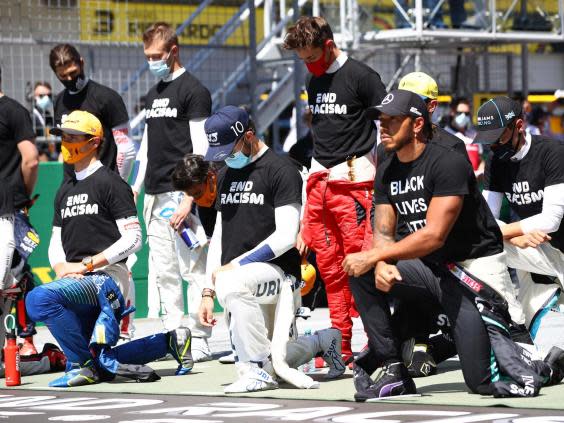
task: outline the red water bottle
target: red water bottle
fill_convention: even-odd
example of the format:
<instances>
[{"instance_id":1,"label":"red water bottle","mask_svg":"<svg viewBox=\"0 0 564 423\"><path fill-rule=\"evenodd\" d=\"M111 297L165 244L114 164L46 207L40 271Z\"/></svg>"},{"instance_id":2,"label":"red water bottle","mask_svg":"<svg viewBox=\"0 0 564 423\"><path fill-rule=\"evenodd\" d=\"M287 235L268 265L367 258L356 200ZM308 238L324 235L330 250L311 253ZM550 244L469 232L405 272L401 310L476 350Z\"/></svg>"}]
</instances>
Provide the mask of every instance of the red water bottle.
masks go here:
<instances>
[{"instance_id":1,"label":"red water bottle","mask_svg":"<svg viewBox=\"0 0 564 423\"><path fill-rule=\"evenodd\" d=\"M15 330L13 330L6 335L7 340L4 349L5 378L5 386L17 386L21 385L20 361L19 350L16 341L16 337Z\"/></svg>"}]
</instances>

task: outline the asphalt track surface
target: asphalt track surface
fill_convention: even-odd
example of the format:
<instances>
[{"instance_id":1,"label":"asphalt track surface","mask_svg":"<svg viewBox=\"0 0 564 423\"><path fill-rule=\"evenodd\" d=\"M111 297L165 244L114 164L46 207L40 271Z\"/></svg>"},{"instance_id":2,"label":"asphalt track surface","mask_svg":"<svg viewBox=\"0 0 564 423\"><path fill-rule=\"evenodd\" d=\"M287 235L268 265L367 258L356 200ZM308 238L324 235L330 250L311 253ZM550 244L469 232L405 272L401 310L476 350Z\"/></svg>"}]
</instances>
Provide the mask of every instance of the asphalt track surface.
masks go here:
<instances>
[{"instance_id":1,"label":"asphalt track surface","mask_svg":"<svg viewBox=\"0 0 564 423\"><path fill-rule=\"evenodd\" d=\"M67 392L59 390L49 392L2 389L0 393L0 419L4 421L22 423L67 422L175 423L226 422L262 422L291 421L314 422L355 423L429 422L454 423L478 422L529 423L564 422L564 411L499 407L427 406L404 404L399 401L392 403L381 401L374 403L358 403L335 401L313 401L278 399L235 398L171 395L149 395Z\"/></svg>"}]
</instances>

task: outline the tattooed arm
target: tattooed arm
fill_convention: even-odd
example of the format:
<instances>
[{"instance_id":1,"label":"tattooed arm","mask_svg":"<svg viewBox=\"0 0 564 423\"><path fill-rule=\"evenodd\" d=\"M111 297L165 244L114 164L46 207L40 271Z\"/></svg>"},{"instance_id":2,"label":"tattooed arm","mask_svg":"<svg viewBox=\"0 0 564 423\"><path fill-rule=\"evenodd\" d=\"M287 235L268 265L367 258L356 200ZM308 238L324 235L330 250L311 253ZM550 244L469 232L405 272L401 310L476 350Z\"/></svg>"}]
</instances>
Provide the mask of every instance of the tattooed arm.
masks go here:
<instances>
[{"instance_id":1,"label":"tattooed arm","mask_svg":"<svg viewBox=\"0 0 564 423\"><path fill-rule=\"evenodd\" d=\"M396 212L393 206L389 204L375 204L374 216L373 241L371 250L347 255L343 263L344 270L351 276L360 276L375 266L378 260L378 252L386 247L395 243L395 236L397 220Z\"/></svg>"},{"instance_id":2,"label":"tattooed arm","mask_svg":"<svg viewBox=\"0 0 564 423\"><path fill-rule=\"evenodd\" d=\"M443 246L462 208L463 202L463 196L447 196L443 197L432 197L426 216L425 226L398 242L394 242L396 215L391 205L376 205L375 216L373 248L368 251L347 256L343 264L344 269L349 275L358 276L364 273L379 262L393 263L399 260L420 258L429 254ZM362 265L355 264L362 259Z\"/></svg>"}]
</instances>

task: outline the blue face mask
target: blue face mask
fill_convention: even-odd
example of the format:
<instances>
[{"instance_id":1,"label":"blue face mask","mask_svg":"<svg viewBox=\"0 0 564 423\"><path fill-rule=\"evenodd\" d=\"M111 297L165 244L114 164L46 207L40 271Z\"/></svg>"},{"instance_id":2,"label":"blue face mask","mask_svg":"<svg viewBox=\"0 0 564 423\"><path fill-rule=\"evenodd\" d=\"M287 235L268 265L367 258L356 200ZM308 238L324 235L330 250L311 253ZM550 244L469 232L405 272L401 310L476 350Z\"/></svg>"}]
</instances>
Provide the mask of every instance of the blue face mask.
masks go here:
<instances>
[{"instance_id":1,"label":"blue face mask","mask_svg":"<svg viewBox=\"0 0 564 423\"><path fill-rule=\"evenodd\" d=\"M37 107L44 111L49 110L52 106L52 101L50 97L46 95L42 95L37 97L35 102Z\"/></svg>"},{"instance_id":2,"label":"blue face mask","mask_svg":"<svg viewBox=\"0 0 564 423\"><path fill-rule=\"evenodd\" d=\"M233 153L225 159L225 162L228 167L235 169L240 169L244 167L250 163L251 161L251 157L244 154L240 151L236 151L238 152Z\"/></svg>"},{"instance_id":3,"label":"blue face mask","mask_svg":"<svg viewBox=\"0 0 564 423\"><path fill-rule=\"evenodd\" d=\"M167 62L170 55L170 51L165 59L154 61L148 61L149 69L152 74L159 79L163 79L170 74L170 68Z\"/></svg>"}]
</instances>

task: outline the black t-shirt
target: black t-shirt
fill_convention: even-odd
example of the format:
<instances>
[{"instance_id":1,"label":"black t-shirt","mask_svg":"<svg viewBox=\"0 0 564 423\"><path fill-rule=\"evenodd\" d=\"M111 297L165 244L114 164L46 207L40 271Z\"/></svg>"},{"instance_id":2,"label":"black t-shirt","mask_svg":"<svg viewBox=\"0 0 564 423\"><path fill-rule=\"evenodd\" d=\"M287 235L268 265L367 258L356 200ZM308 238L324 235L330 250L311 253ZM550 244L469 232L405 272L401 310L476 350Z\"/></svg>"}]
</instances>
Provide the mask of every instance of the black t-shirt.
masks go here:
<instances>
[{"instance_id":1,"label":"black t-shirt","mask_svg":"<svg viewBox=\"0 0 564 423\"><path fill-rule=\"evenodd\" d=\"M375 204L392 204L398 214L398 219L404 219L411 234L426 225L426 213L432 197L451 196L464 196L463 207L447 238L443 247L422 259L436 263L442 263L494 255L503 251L502 236L497 224L478 188L472 167L467 159L459 153L440 145L429 143L421 155L414 161L407 163L400 162L395 153L379 166L375 180Z\"/></svg>"},{"instance_id":2,"label":"black t-shirt","mask_svg":"<svg viewBox=\"0 0 564 423\"><path fill-rule=\"evenodd\" d=\"M62 227L62 242L67 261L72 262L80 261L85 257L98 254L116 242L121 236L115 221L119 219L136 216L137 212L133 199L133 194L128 184L122 180L118 173L103 166L83 180L78 181L75 177L65 180L59 189L55 198L54 205L55 209L53 226Z\"/></svg>"},{"instance_id":3,"label":"black t-shirt","mask_svg":"<svg viewBox=\"0 0 564 423\"><path fill-rule=\"evenodd\" d=\"M3 180L0 180L0 216L14 213L13 200L13 196L12 192L9 188L7 182Z\"/></svg>"},{"instance_id":4,"label":"black t-shirt","mask_svg":"<svg viewBox=\"0 0 564 423\"><path fill-rule=\"evenodd\" d=\"M522 160L516 161L498 161L492 153L486 163L484 178L484 189L491 191L503 193L508 200L510 206L521 219L533 216L542 212L542 207L545 187L558 184L564 183L564 141L560 141L533 135L531 141L530 149ZM559 229L554 233L550 234L552 238L550 244L564 252L564 224L561 223Z\"/></svg>"},{"instance_id":5,"label":"black t-shirt","mask_svg":"<svg viewBox=\"0 0 564 423\"><path fill-rule=\"evenodd\" d=\"M29 111L16 101L6 96L0 97L0 180L7 181L13 193L14 208L23 208L29 200L26 190L21 169L22 158L17 146L21 142L25 140L34 142L35 137L30 116Z\"/></svg>"},{"instance_id":6,"label":"black t-shirt","mask_svg":"<svg viewBox=\"0 0 564 423\"><path fill-rule=\"evenodd\" d=\"M221 263L224 265L240 255L253 249L275 231L275 208L296 203L301 204L302 179L295 164L286 158L277 155L269 148L259 159L241 169L224 168L218 174L218 195L216 203L217 210L221 212L222 224L222 254ZM283 271L300 279L300 255L295 247L269 262L279 266Z\"/></svg>"},{"instance_id":7,"label":"black t-shirt","mask_svg":"<svg viewBox=\"0 0 564 423\"><path fill-rule=\"evenodd\" d=\"M349 57L341 68L334 73L326 73L319 77L310 75L306 83L308 95L308 103L313 115L312 122L312 130L314 147L312 156L325 167L331 167L345 161L348 156L355 156L360 157L368 152L374 147L376 140L375 128L373 123L365 118L365 108L379 104L387 93L378 73L366 65Z\"/></svg>"},{"instance_id":8,"label":"black t-shirt","mask_svg":"<svg viewBox=\"0 0 564 423\"><path fill-rule=\"evenodd\" d=\"M104 134L104 138L99 153L99 160L107 167L113 170L117 170L116 163L117 149L113 135L112 128L125 123L129 121L128 113L123 100L117 92L110 88L100 84L90 79L86 86L78 93L72 94L66 89L57 95L54 103L55 121L56 126L60 126L62 119L73 111L80 110L89 112L98 118L102 124ZM64 164L65 179L74 177L74 169L72 165Z\"/></svg>"},{"instance_id":9,"label":"black t-shirt","mask_svg":"<svg viewBox=\"0 0 564 423\"><path fill-rule=\"evenodd\" d=\"M145 111L148 134L148 159L145 180L145 189L148 194L156 194L173 191L171 180L171 175L176 164L185 154L192 153L193 149L189 124L189 120L208 117L211 113L211 96L208 89L204 86L192 75L188 71L169 82L161 81L151 88L147 94Z\"/></svg>"}]
</instances>

